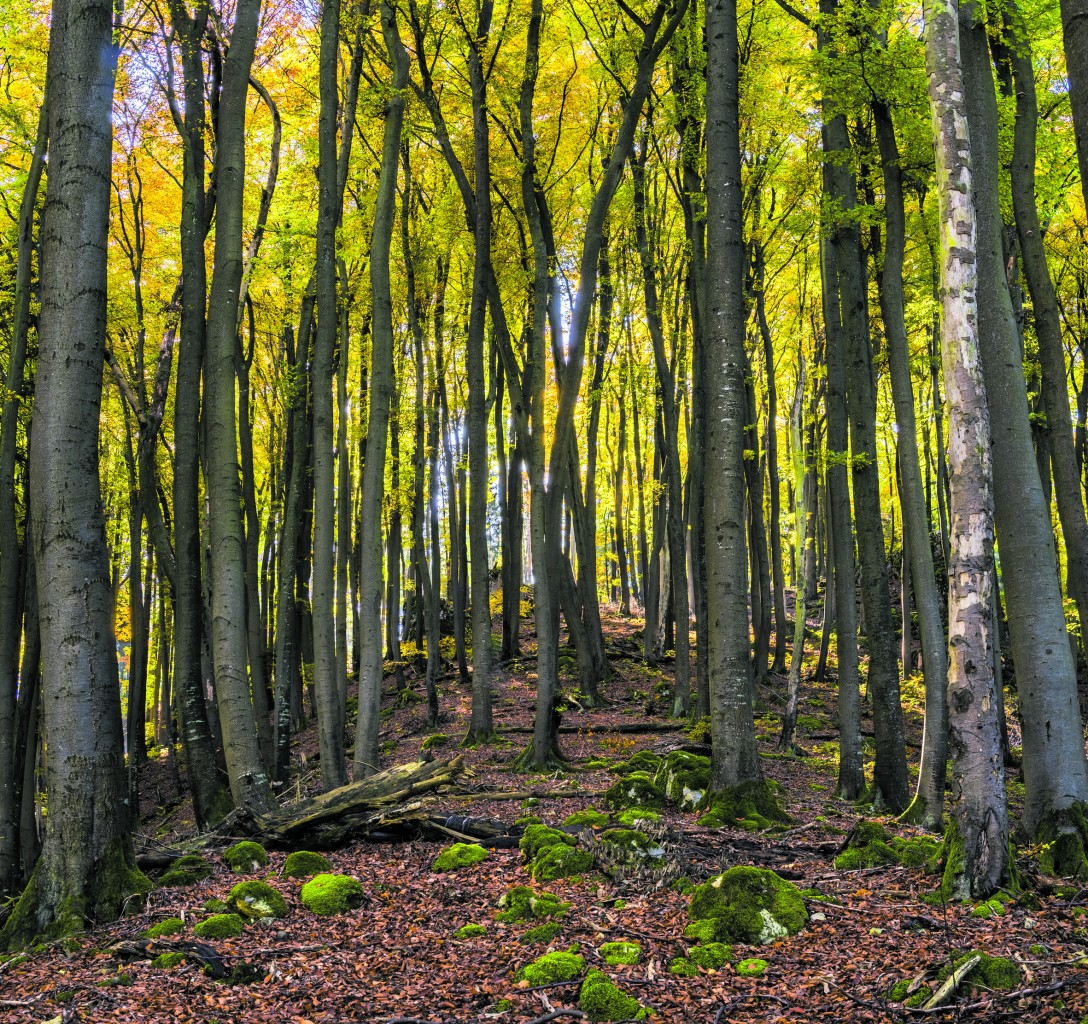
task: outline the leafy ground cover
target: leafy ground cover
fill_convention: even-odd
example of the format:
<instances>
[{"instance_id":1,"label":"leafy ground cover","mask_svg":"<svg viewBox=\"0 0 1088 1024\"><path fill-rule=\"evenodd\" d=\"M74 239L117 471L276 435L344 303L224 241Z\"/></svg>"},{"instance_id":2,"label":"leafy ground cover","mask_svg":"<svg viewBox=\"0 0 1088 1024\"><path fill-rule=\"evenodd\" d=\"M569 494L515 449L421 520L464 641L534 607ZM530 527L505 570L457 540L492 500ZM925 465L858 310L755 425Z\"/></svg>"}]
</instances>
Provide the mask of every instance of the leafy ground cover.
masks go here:
<instances>
[{"instance_id":1,"label":"leafy ground cover","mask_svg":"<svg viewBox=\"0 0 1088 1024\"><path fill-rule=\"evenodd\" d=\"M213 873L188 885L157 889L142 910L107 928L33 950L0 965L0 1020L14 1024L49 1021L334 1024L357 1021L525 1024L531 1020L579 1020L584 977L600 971L658 1022L759 1022L940 1020L1078 1022L1088 1019L1088 891L1032 876L1033 893L977 906L933 902L939 877L900 863L836 870L848 833L873 811L836 799L832 685L805 684L799 739L806 757L776 753L778 678L761 688L759 727L766 774L780 784L790 822L751 832L738 823L712 829L698 825L699 812L668 806L637 824L665 854L648 865L602 859L602 870L536 883L517 845L452 871L432 870L444 844L358 842L327 852L328 873L358 880L363 902L343 913L319 916L304 908L300 892L309 879L284 875L285 851L269 851L269 863L248 877L269 883L287 902L285 918L248 921L240 936L202 939L193 934L196 924L224 910L238 879L216 847L203 851ZM617 676L604 686L605 708L564 711L562 743L571 770L543 775L516 774L511 764L527 740L534 698L531 659L505 665L499 676L496 716L507 742L463 751L470 774L459 791L432 798L441 810L510 822L531 816L554 828L578 811L606 812L602 794L620 778L612 769L642 749L660 753L697 743L663 716L670 705L671 666L641 661L634 622L611 618L606 626ZM764 945L736 945L718 968L719 955L689 955L698 939L685 938L691 887L739 864L771 869L803 890L810 920L800 934ZM188 803L176 787L173 766L162 758L146 782L144 837L148 847L179 846L192 837ZM1016 982L1003 991L969 975L945 1009L925 1014L913 1007L975 949L1012 962L1002 976ZM382 730L390 764L426 756L422 709L402 701ZM570 908L539 920L502 922L498 900L517 885L553 894ZM575 953L584 960L584 975L535 987L520 975L549 950ZM454 679L445 679L442 732L454 737L466 730L470 696ZM307 732L295 745L300 772L291 797L313 791L316 738ZM905 688L912 742L919 741L918 680ZM635 963L615 962L616 942L638 944ZM877 816L891 838L907 839L920 833ZM144 934L169 918L184 924L152 939ZM595 848L588 831L578 838L580 847Z\"/></svg>"}]
</instances>

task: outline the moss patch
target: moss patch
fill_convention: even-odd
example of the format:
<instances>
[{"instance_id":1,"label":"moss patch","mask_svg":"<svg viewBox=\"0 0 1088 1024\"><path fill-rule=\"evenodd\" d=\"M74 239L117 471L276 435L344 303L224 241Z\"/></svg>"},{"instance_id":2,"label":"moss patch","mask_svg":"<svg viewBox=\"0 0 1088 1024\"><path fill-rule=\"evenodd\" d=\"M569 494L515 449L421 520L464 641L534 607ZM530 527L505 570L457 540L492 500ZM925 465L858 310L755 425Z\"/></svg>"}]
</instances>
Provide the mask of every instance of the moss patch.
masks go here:
<instances>
[{"instance_id":1,"label":"moss patch","mask_svg":"<svg viewBox=\"0 0 1088 1024\"><path fill-rule=\"evenodd\" d=\"M331 864L328 859L321 854L309 851L300 850L292 852L286 859L283 868L283 875L290 878L309 878L321 873L328 873L331 869Z\"/></svg>"},{"instance_id":2,"label":"moss patch","mask_svg":"<svg viewBox=\"0 0 1088 1024\"><path fill-rule=\"evenodd\" d=\"M643 807L627 808L618 814L616 820L621 825L629 827L639 827L643 825L656 823L661 820L661 815L656 811Z\"/></svg>"},{"instance_id":3,"label":"moss patch","mask_svg":"<svg viewBox=\"0 0 1088 1024\"><path fill-rule=\"evenodd\" d=\"M217 939L236 937L241 935L243 930L243 920L238 914L216 914L197 924L194 928L194 933L197 937Z\"/></svg>"},{"instance_id":4,"label":"moss patch","mask_svg":"<svg viewBox=\"0 0 1088 1024\"><path fill-rule=\"evenodd\" d=\"M152 966L162 969L171 969L181 965L185 959L185 954L181 952L167 952L161 954L152 961Z\"/></svg>"},{"instance_id":5,"label":"moss patch","mask_svg":"<svg viewBox=\"0 0 1088 1024\"><path fill-rule=\"evenodd\" d=\"M524 834L519 842L519 848L525 862L531 861L543 850L558 845L576 846L577 840L574 836L542 824L531 824L526 827Z\"/></svg>"},{"instance_id":6,"label":"moss patch","mask_svg":"<svg viewBox=\"0 0 1088 1024\"><path fill-rule=\"evenodd\" d=\"M611 966L637 964L641 958L642 949L638 942L614 941L605 943L598 948L598 953L604 958L606 963Z\"/></svg>"},{"instance_id":7,"label":"moss patch","mask_svg":"<svg viewBox=\"0 0 1088 1024\"><path fill-rule=\"evenodd\" d=\"M563 822L563 826L603 828L608 826L611 821L610 815L588 808L569 815Z\"/></svg>"},{"instance_id":8,"label":"moss patch","mask_svg":"<svg viewBox=\"0 0 1088 1024\"><path fill-rule=\"evenodd\" d=\"M808 915L798 889L772 871L744 866L730 869L696 888L689 907L689 917L695 921L714 920L714 938L723 942L768 943L797 933L807 923Z\"/></svg>"},{"instance_id":9,"label":"moss patch","mask_svg":"<svg viewBox=\"0 0 1088 1024\"><path fill-rule=\"evenodd\" d=\"M456 843L442 850L432 863L432 870L436 872L446 872L477 864L486 859L489 855L488 851L478 844Z\"/></svg>"},{"instance_id":10,"label":"moss patch","mask_svg":"<svg viewBox=\"0 0 1088 1024\"><path fill-rule=\"evenodd\" d=\"M325 916L344 913L360 906L364 899L364 892L359 882L350 876L324 873L316 876L303 886L300 895L303 905L314 914Z\"/></svg>"},{"instance_id":11,"label":"moss patch","mask_svg":"<svg viewBox=\"0 0 1088 1024\"><path fill-rule=\"evenodd\" d=\"M143 936L151 939L177 934L183 932L185 926L183 920L178 917L170 917L152 926L143 932Z\"/></svg>"},{"instance_id":12,"label":"moss patch","mask_svg":"<svg viewBox=\"0 0 1088 1024\"><path fill-rule=\"evenodd\" d=\"M643 772L652 775L656 773L662 762L662 758L648 750L642 750L635 753L631 758L626 761L617 762L612 769L613 774L627 776L636 772Z\"/></svg>"},{"instance_id":13,"label":"moss patch","mask_svg":"<svg viewBox=\"0 0 1088 1024\"><path fill-rule=\"evenodd\" d=\"M1021 975L1019 966L1009 958L992 956L980 950L972 950L956 958L951 965L946 965L938 975L940 980L944 980L969 959L976 955L982 957L979 963L967 976L965 981L996 990L1011 990L1020 983Z\"/></svg>"},{"instance_id":14,"label":"moss patch","mask_svg":"<svg viewBox=\"0 0 1088 1024\"><path fill-rule=\"evenodd\" d=\"M532 963L522 968L518 975L519 979L523 979L533 986L572 980L581 975L584 969L584 957L568 952L551 952L542 956Z\"/></svg>"},{"instance_id":15,"label":"moss patch","mask_svg":"<svg viewBox=\"0 0 1088 1024\"><path fill-rule=\"evenodd\" d=\"M506 893L499 901L500 912L497 920L507 923L514 923L523 921L542 920L565 915L573 904L566 902L562 902L554 894L546 892L537 892L527 886L517 886Z\"/></svg>"},{"instance_id":16,"label":"moss patch","mask_svg":"<svg viewBox=\"0 0 1088 1024\"><path fill-rule=\"evenodd\" d=\"M224 850L223 858L234 873L255 873L268 864L269 860L267 852L261 844L251 841L241 841Z\"/></svg>"},{"instance_id":17,"label":"moss patch","mask_svg":"<svg viewBox=\"0 0 1088 1024\"><path fill-rule=\"evenodd\" d=\"M630 866L656 867L665 862L665 850L659 843L642 831L630 829L614 828L602 832L598 838L605 854L613 861Z\"/></svg>"},{"instance_id":18,"label":"moss patch","mask_svg":"<svg viewBox=\"0 0 1088 1024\"><path fill-rule=\"evenodd\" d=\"M742 977L758 977L764 974L768 965L766 960L758 958L749 958L739 962L736 966L737 974Z\"/></svg>"},{"instance_id":19,"label":"moss patch","mask_svg":"<svg viewBox=\"0 0 1088 1024\"><path fill-rule=\"evenodd\" d=\"M590 852L569 846L557 844L546 848L539 853L533 861L530 870L533 878L539 881L550 881L560 878L575 876L591 870L594 865L594 857Z\"/></svg>"},{"instance_id":20,"label":"moss patch","mask_svg":"<svg viewBox=\"0 0 1088 1024\"><path fill-rule=\"evenodd\" d=\"M1083 875L1088 869L1088 858L1085 853L1088 840L1088 804L1078 803L1064 810L1053 812L1044 817L1037 827L1034 838L1041 846L1040 867L1049 874L1069 877Z\"/></svg>"},{"instance_id":21,"label":"moss patch","mask_svg":"<svg viewBox=\"0 0 1088 1024\"><path fill-rule=\"evenodd\" d=\"M701 807L705 812L697 823L706 827L734 826L739 822L744 822L754 830L768 828L776 822L786 822L788 817L782 809L770 785L764 781L750 781L722 792L705 797Z\"/></svg>"},{"instance_id":22,"label":"moss patch","mask_svg":"<svg viewBox=\"0 0 1088 1024\"><path fill-rule=\"evenodd\" d=\"M422 750L430 750L450 744L450 736L440 733L435 733L424 740L421 747Z\"/></svg>"},{"instance_id":23,"label":"moss patch","mask_svg":"<svg viewBox=\"0 0 1088 1024\"><path fill-rule=\"evenodd\" d=\"M214 867L203 858L195 855L185 855L175 860L164 874L158 879L158 884L163 887L182 887L195 884L211 876L214 871Z\"/></svg>"},{"instance_id":24,"label":"moss patch","mask_svg":"<svg viewBox=\"0 0 1088 1024\"><path fill-rule=\"evenodd\" d=\"M638 807L661 808L665 801L664 793L648 772L639 770L632 772L609 788L604 795L605 804L615 810L622 810L626 808Z\"/></svg>"},{"instance_id":25,"label":"moss patch","mask_svg":"<svg viewBox=\"0 0 1088 1024\"><path fill-rule=\"evenodd\" d=\"M849 835L846 849L835 858L834 865L838 870L853 870L876 867L891 864L935 870L940 854L940 845L937 840L927 837L905 838L891 835L885 828L877 823L863 820L856 824Z\"/></svg>"},{"instance_id":26,"label":"moss patch","mask_svg":"<svg viewBox=\"0 0 1088 1024\"><path fill-rule=\"evenodd\" d=\"M519 941L524 944L549 943L563 931L563 925L559 922L547 922L528 929L522 934Z\"/></svg>"},{"instance_id":27,"label":"moss patch","mask_svg":"<svg viewBox=\"0 0 1088 1024\"><path fill-rule=\"evenodd\" d=\"M699 968L686 957L676 957L671 961L669 971L673 974L682 977L693 977L699 975Z\"/></svg>"},{"instance_id":28,"label":"moss patch","mask_svg":"<svg viewBox=\"0 0 1088 1024\"><path fill-rule=\"evenodd\" d=\"M582 984L579 995L579 1007L591 1021L617 1021L631 1019L639 1019L648 1016L649 1011L641 1006L637 1000L623 992L602 971L594 970L589 972Z\"/></svg>"},{"instance_id":29,"label":"moss patch","mask_svg":"<svg viewBox=\"0 0 1088 1024\"><path fill-rule=\"evenodd\" d=\"M235 911L247 919L283 918L287 915L288 909L283 896L271 886L263 882L254 880L239 883L233 887L229 895L228 902Z\"/></svg>"},{"instance_id":30,"label":"moss patch","mask_svg":"<svg viewBox=\"0 0 1088 1024\"><path fill-rule=\"evenodd\" d=\"M710 970L718 970L732 957L732 948L724 943L712 942L707 944L694 947L688 950L687 958L695 965Z\"/></svg>"},{"instance_id":31,"label":"moss patch","mask_svg":"<svg viewBox=\"0 0 1088 1024\"><path fill-rule=\"evenodd\" d=\"M468 923L455 931L454 937L458 939L466 939L480 936L486 934L487 929L484 925L473 923Z\"/></svg>"},{"instance_id":32,"label":"moss patch","mask_svg":"<svg viewBox=\"0 0 1088 1024\"><path fill-rule=\"evenodd\" d=\"M703 943L708 943L713 941L717 931L717 922L713 919L695 920L686 927L683 933L684 938Z\"/></svg>"},{"instance_id":33,"label":"moss patch","mask_svg":"<svg viewBox=\"0 0 1088 1024\"><path fill-rule=\"evenodd\" d=\"M663 792L667 801L676 804L683 810L693 810L700 805L710 785L711 762L709 757L680 751L673 751L665 758L654 777L654 782Z\"/></svg>"}]
</instances>

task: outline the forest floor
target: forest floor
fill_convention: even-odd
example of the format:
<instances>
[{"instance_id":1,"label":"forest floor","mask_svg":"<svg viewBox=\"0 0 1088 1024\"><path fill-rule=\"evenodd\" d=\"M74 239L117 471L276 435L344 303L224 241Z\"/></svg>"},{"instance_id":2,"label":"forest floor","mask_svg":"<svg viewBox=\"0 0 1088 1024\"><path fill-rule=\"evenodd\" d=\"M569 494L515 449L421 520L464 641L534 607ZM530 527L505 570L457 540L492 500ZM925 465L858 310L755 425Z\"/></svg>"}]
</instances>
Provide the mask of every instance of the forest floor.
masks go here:
<instances>
[{"instance_id":1,"label":"forest floor","mask_svg":"<svg viewBox=\"0 0 1088 1024\"><path fill-rule=\"evenodd\" d=\"M335 871L355 876L366 891L363 906L342 916L316 917L300 905L301 882L280 876L285 853L276 851L261 874L284 895L289 916L213 943L227 964L250 964L250 982L230 985L210 979L194 963L163 970L146 959L119 958L116 945L170 916L199 921L209 898L224 899L237 878L218 857L215 874L195 886L156 889L141 912L76 938L51 944L0 966L0 1022L261 1022L265 1024L345 1024L357 1021L524 1024L536 1020L575 1020L578 982L535 988L516 978L519 969L550 949L578 948L588 968L602 968L622 989L653 1010L652 1022L756 1022L952 1020L1050 1022L1088 1021L1087 889L1052 889L1032 910L1011 901L1002 916L974 917L971 906L932 904L939 877L899 866L837 871L832 863L852 825L875 812L835 798L837 755L834 684L803 684L799 739L807 757L776 752L784 679L773 675L760 689L757 724L765 773L780 784L791 823L775 834L697 826L697 813L666 809L651 830L669 856L666 870L610 877L596 874L533 884L516 848L493 850L483 863L437 874L430 866L444 844L432 842L355 842L327 853ZM639 657L638 622L610 615L605 627L616 676L602 688L606 704L601 710L564 712L562 746L571 770L533 775L515 774L512 763L530 736L513 731L499 744L463 751L468 772L456 790L434 797L436 810L506 821L532 813L553 826L583 808L603 809L601 795L617 778L606 769L581 768L588 759L621 760L642 749L665 752L691 740L667 718L671 665L648 665ZM686 955L687 898L675 883L682 875L698 883L725 868L745 864L774 868L801 887L816 887L831 900L808 900L812 919L800 934L766 947L734 947L732 962L687 978L669 972L674 957ZM934 1011L911 1010L888 999L891 986L906 978L936 988L938 972L971 949L1011 958L1019 967L1019 982L1010 993L962 984L950 1006ZM145 808L138 845L180 845L191 836L191 810L164 758L151 763L144 785ZM497 900L517 885L536 885L573 904L551 942L522 942L529 925L497 922ZM528 656L497 671L495 715L499 729L530 726L534 701L533 663ZM422 703L393 710L382 727L388 764L416 760L427 737ZM442 681L443 732L451 738L446 755L467 728L470 694L454 677ZM313 790L316 741L312 728L295 744L300 773L292 796ZM607 940L638 941L643 953L638 965L607 967L596 949ZM912 761L921 737L921 678L903 689ZM747 956L768 961L763 976L742 977L734 965ZM453 933L469 922L486 926L484 934L460 940ZM914 830L880 817L891 833L908 837ZM408 672L407 685L422 693L422 680ZM1024 790L1012 780L1014 804Z\"/></svg>"}]
</instances>

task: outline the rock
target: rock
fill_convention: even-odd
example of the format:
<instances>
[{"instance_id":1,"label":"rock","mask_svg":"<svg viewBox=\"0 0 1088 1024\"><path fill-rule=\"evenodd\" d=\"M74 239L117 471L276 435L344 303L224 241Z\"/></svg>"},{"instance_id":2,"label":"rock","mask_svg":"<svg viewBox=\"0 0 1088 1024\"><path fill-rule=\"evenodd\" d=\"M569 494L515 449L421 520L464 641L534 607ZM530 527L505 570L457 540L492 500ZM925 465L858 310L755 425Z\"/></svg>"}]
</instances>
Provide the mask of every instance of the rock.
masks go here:
<instances>
[{"instance_id":1,"label":"rock","mask_svg":"<svg viewBox=\"0 0 1088 1024\"><path fill-rule=\"evenodd\" d=\"M701 922L709 920L714 922L714 939L733 943L766 944L797 933L809 919L798 888L772 871L748 866L732 868L710 880L697 888L690 902L689 915L693 921Z\"/></svg>"}]
</instances>

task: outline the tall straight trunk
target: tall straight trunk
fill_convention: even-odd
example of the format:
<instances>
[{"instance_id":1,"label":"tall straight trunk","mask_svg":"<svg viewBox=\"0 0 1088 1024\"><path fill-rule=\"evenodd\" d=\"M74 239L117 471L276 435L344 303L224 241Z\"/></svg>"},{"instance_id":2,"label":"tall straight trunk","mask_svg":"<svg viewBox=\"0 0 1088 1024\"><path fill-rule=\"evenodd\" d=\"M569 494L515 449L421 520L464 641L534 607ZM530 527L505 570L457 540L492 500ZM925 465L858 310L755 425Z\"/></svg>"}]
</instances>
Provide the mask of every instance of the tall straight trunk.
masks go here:
<instances>
[{"instance_id":1,"label":"tall straight trunk","mask_svg":"<svg viewBox=\"0 0 1088 1024\"><path fill-rule=\"evenodd\" d=\"M239 292L242 275L242 220L245 177L245 126L246 102L260 10L260 0L239 0L228 50L225 57L217 123L216 150L217 207L213 275L209 293L204 411L206 429L212 600L211 640L219 716L232 796L236 804L263 811L272 805L272 793L260 753L254 713L249 689L245 591L245 555L237 447L235 366Z\"/></svg>"},{"instance_id":2,"label":"tall straight trunk","mask_svg":"<svg viewBox=\"0 0 1088 1024\"><path fill-rule=\"evenodd\" d=\"M846 221L835 224L832 234L845 354L845 370L851 446L851 473L869 659L869 688L872 700L876 753L873 782L878 798L893 811L903 810L909 800L909 784L905 754L904 727L899 691L898 666L883 533L875 430L876 398L872 370L866 291L858 230L855 222ZM856 207L856 183L852 172L841 162L851 148L844 115L838 113L825 123L825 146L831 162L830 197L847 217ZM833 12L837 0L824 0L823 7Z\"/></svg>"},{"instance_id":3,"label":"tall straight trunk","mask_svg":"<svg viewBox=\"0 0 1088 1024\"><path fill-rule=\"evenodd\" d=\"M106 328L106 292L112 138L111 110L118 50L113 41L113 4L103 0L75 4L56 0L52 10L46 90L50 145L49 175L41 229L41 308L32 434L38 440L29 472L29 499L41 638L48 813L42 854L33 876L0 934L4 948L82 930L89 922L115 920L132 894L151 888L135 867L125 789L118 676L113 624L114 602L99 477L99 425Z\"/></svg>"},{"instance_id":4,"label":"tall straight trunk","mask_svg":"<svg viewBox=\"0 0 1088 1024\"><path fill-rule=\"evenodd\" d=\"M15 748L14 779L17 785L15 796L15 810L18 817L18 858L15 868L17 878L24 882L30 878L39 857L41 845L38 827L38 755L41 745L40 725L41 713L41 639L39 625L36 579L32 548L28 555L25 605L23 658L20 673L20 688Z\"/></svg>"},{"instance_id":5,"label":"tall straight trunk","mask_svg":"<svg viewBox=\"0 0 1088 1024\"><path fill-rule=\"evenodd\" d=\"M453 432L449 410L444 343L437 342L437 384L441 413L441 433L449 540L449 560L448 593L453 609L453 630L456 660L460 679L463 684L470 684L467 660L465 629L466 614L462 570L466 557L462 552L465 542L465 531L461 511L462 503L459 495L457 458L452 436Z\"/></svg>"},{"instance_id":6,"label":"tall straight trunk","mask_svg":"<svg viewBox=\"0 0 1088 1024\"><path fill-rule=\"evenodd\" d=\"M137 482L137 473L130 418L126 416L125 458L129 474L130 498L129 523L129 570L128 574L129 628L130 633L127 690L126 741L128 796L130 806L139 814L139 777L146 760L146 697L149 643L149 622L144 614L144 592L142 576L144 559L142 502Z\"/></svg>"},{"instance_id":7,"label":"tall straight trunk","mask_svg":"<svg viewBox=\"0 0 1088 1024\"><path fill-rule=\"evenodd\" d=\"M1082 191L1088 205L1088 0L1061 0L1060 6L1071 112L1074 126L1076 148Z\"/></svg>"},{"instance_id":8,"label":"tall straight trunk","mask_svg":"<svg viewBox=\"0 0 1088 1024\"><path fill-rule=\"evenodd\" d=\"M975 218L972 194L972 146L961 66L956 6L947 0L928 0L925 6L925 49L936 156L940 229L943 370L950 415L948 456L951 475L951 560L949 568L949 748L952 758L952 812L959 855L949 857L943 889L948 898L986 898L1005 881L1009 841L1007 802L996 708L1001 693L995 691L992 655L991 595L993 560L993 487L986 388L980 358Z\"/></svg>"},{"instance_id":9,"label":"tall straight trunk","mask_svg":"<svg viewBox=\"0 0 1088 1024\"><path fill-rule=\"evenodd\" d=\"M995 516L1008 623L1020 698L1026 790L1024 824L1030 834L1063 838L1055 855L1055 867L1079 869L1084 860L1083 837L1070 817L1072 808L1088 800L1088 777L1077 692L1075 667L1066 629L1051 522L1033 452L1020 350L1005 273L998 182L998 114L985 25L974 2L960 7L960 38L973 167L973 190L977 221L979 341L992 430Z\"/></svg>"},{"instance_id":10,"label":"tall straight trunk","mask_svg":"<svg viewBox=\"0 0 1088 1024\"><path fill-rule=\"evenodd\" d=\"M1013 154L1010 165L1012 198L1024 274L1030 294L1042 380L1041 391L1054 487L1066 556L1067 592L1076 603L1083 630L1088 623L1088 531L1070 409L1061 314L1048 264L1035 194L1036 139L1039 115L1031 50L1026 26L1015 0L1005 0L1002 39L990 43L997 59L1011 71L1016 107Z\"/></svg>"},{"instance_id":11,"label":"tall straight trunk","mask_svg":"<svg viewBox=\"0 0 1088 1024\"><path fill-rule=\"evenodd\" d=\"M386 105L380 178L375 199L375 214L371 240L370 269L373 310L371 369L366 461L363 472L359 527L361 552L359 709L352 769L356 779L375 773L379 762L378 740L382 674L382 632L381 625L382 575L381 511L384 495L384 482L393 371L393 323L390 275L390 249L396 206L396 182L408 76L408 59L398 30L395 7L383 0L380 15L383 35L392 71L392 91Z\"/></svg>"},{"instance_id":12,"label":"tall straight trunk","mask_svg":"<svg viewBox=\"0 0 1088 1024\"><path fill-rule=\"evenodd\" d=\"M386 659L394 663L398 689L403 685L403 669L400 665L401 585L403 562L402 514L400 504L401 470L400 447L400 395L396 373L395 357L391 397L389 434L391 499L386 544L386 554L385 635Z\"/></svg>"},{"instance_id":13,"label":"tall straight trunk","mask_svg":"<svg viewBox=\"0 0 1088 1024\"><path fill-rule=\"evenodd\" d=\"M313 465L314 509L313 563L314 688L316 697L322 786L327 792L346 782L340 688L336 670L335 619L335 461L333 449L333 410L332 379L338 327L336 229L339 222L337 120L339 97L337 76L339 56L340 0L322 0L319 69L318 184L318 208L315 273L317 318L312 372L313 390Z\"/></svg>"},{"instance_id":14,"label":"tall straight trunk","mask_svg":"<svg viewBox=\"0 0 1088 1024\"><path fill-rule=\"evenodd\" d=\"M17 524L15 474L19 410L22 403L30 314L32 261L34 246L33 224L46 150L48 120L45 107L39 113L37 136L20 206L12 334L0 417L0 897L10 892L16 867L16 817L18 809L12 798L15 780L11 773L15 755L13 728L20 641L20 619L23 613L20 600L21 548Z\"/></svg>"},{"instance_id":15,"label":"tall straight trunk","mask_svg":"<svg viewBox=\"0 0 1088 1024\"><path fill-rule=\"evenodd\" d=\"M811 521L806 504L805 469L805 455L802 449L802 423L805 382L804 358L800 356L798 377L790 419L791 461L795 502L794 506L795 536L794 544L796 564L803 564L805 551L809 543L808 533ZM795 736L801 684L801 671L803 662L806 615L805 590L799 579L795 587L795 599L793 648L786 689L786 703L778 747L793 752L797 747Z\"/></svg>"},{"instance_id":16,"label":"tall straight trunk","mask_svg":"<svg viewBox=\"0 0 1088 1024\"><path fill-rule=\"evenodd\" d=\"M749 648L745 528L744 439L747 405L745 389L744 258L739 118L739 62L736 11L734 0L709 0L706 10L707 66L707 151L706 192L707 212L705 352L707 411L705 513L712 749L711 788L717 791L761 780L752 706L753 683Z\"/></svg>"},{"instance_id":17,"label":"tall straight trunk","mask_svg":"<svg viewBox=\"0 0 1088 1024\"><path fill-rule=\"evenodd\" d=\"M947 653L922 484L903 297L903 268L905 237L905 216L899 153L890 112L882 102L873 102L872 109L883 170L885 201L885 245L883 269L878 283L896 417L901 500L904 528L903 595L913 592L918 611L925 689L925 724L919 778L910 818L928 828L938 831L942 819L947 757ZM904 675L909 673L909 596L904 596Z\"/></svg>"},{"instance_id":18,"label":"tall straight trunk","mask_svg":"<svg viewBox=\"0 0 1088 1024\"><path fill-rule=\"evenodd\" d=\"M746 436L745 478L748 491L749 541L752 572L752 609L755 640L753 652L753 667L756 680L761 681L766 678L769 666L772 605L769 559L764 514L764 468L759 449L758 426L754 380L746 353L746 389L748 412Z\"/></svg>"},{"instance_id":19,"label":"tall straight trunk","mask_svg":"<svg viewBox=\"0 0 1088 1024\"><path fill-rule=\"evenodd\" d=\"M483 65L488 54L493 0L482 0L475 32L469 42L469 75L472 100L475 180L474 267L465 360L468 389L467 430L469 481L467 519L471 574L472 659L473 663L471 719L466 743L488 742L493 734L491 683L491 627L487 529L490 467L488 457L484 341L491 262L491 223L492 217L487 79Z\"/></svg>"},{"instance_id":20,"label":"tall straight trunk","mask_svg":"<svg viewBox=\"0 0 1088 1024\"><path fill-rule=\"evenodd\" d=\"M441 541L438 510L439 487L438 482L438 435L439 425L437 388L432 384L428 425L429 452L428 467L430 486L427 504L428 527L431 549L429 576L424 578L424 590L426 613L427 655L426 673L427 711L427 725L432 728L438 724L439 708L437 681L441 660L440 647Z\"/></svg>"},{"instance_id":21,"label":"tall straight trunk","mask_svg":"<svg viewBox=\"0 0 1088 1024\"><path fill-rule=\"evenodd\" d=\"M202 48L210 8L206 2L197 3L191 17L183 0L170 0L171 18L181 52L184 89L184 112L175 112L175 123L184 145L181 222L182 281L180 341L174 408L174 518L177 582L174 597L174 680L187 773L197 826L203 829L221 819L231 808L230 792L218 765L204 689L202 663L204 621L200 526L200 418L201 378L206 336L206 270L204 246L210 224L214 194L205 196L205 79Z\"/></svg>"},{"instance_id":22,"label":"tall straight trunk","mask_svg":"<svg viewBox=\"0 0 1088 1024\"><path fill-rule=\"evenodd\" d=\"M624 491L624 479L626 472L627 444L627 420L624 390L620 388L617 398L619 404L616 464L613 471L614 481L614 492L613 496L615 545L620 585L620 610L623 615L631 616L631 590L629 580L625 524L626 514Z\"/></svg>"}]
</instances>

